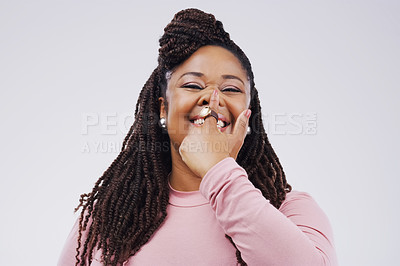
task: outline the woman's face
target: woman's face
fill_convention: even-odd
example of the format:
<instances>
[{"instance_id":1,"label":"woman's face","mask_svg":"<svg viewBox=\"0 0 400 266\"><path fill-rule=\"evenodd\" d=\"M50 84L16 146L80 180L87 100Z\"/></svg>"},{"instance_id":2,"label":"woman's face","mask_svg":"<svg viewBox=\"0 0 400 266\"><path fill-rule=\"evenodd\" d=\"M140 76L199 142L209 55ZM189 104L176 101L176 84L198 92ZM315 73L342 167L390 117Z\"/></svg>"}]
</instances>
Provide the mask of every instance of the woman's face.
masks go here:
<instances>
[{"instance_id":1,"label":"woman's face","mask_svg":"<svg viewBox=\"0 0 400 266\"><path fill-rule=\"evenodd\" d=\"M209 105L211 95L214 90L218 90L219 96L219 111L218 111L220 131L224 133L231 133L238 117L241 112L248 109L250 101L250 84L246 72L242 67L240 61L231 52L224 48L217 46L205 46L200 48L178 67L174 71L169 79L166 94L167 106L164 99L160 97L160 117L165 117L167 121L167 125L168 133L173 144L178 147L188 133L190 127L199 126L196 117L202 108Z\"/></svg>"}]
</instances>

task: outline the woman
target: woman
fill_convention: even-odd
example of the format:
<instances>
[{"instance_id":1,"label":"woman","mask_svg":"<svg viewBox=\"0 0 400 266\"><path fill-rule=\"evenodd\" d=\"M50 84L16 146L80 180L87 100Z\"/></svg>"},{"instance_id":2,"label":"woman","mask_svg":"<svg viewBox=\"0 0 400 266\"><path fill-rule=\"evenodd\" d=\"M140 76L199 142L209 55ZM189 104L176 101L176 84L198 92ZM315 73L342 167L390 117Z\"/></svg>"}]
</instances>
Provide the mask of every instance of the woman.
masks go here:
<instances>
[{"instance_id":1,"label":"woman","mask_svg":"<svg viewBox=\"0 0 400 266\"><path fill-rule=\"evenodd\" d=\"M261 121L261 109L250 63L247 57L224 30L221 22L215 20L214 16L195 9L186 9L176 14L160 40L159 63L140 93L135 112L135 121L124 141L121 153L99 179L90 193L82 195L77 209L82 207L82 213L69 236L58 265L233 265L237 263L244 265L336 265L336 260L330 225L323 212L308 194L293 191L287 182L280 162L269 142Z\"/></svg>"}]
</instances>

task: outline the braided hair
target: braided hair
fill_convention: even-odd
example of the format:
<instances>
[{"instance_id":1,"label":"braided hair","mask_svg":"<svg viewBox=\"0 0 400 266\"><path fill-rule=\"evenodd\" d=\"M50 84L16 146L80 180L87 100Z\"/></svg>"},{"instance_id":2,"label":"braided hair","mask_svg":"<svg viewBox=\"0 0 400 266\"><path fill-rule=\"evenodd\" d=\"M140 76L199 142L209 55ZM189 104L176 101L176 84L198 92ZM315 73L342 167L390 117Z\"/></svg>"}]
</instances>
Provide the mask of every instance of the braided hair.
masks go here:
<instances>
[{"instance_id":1,"label":"braided hair","mask_svg":"<svg viewBox=\"0 0 400 266\"><path fill-rule=\"evenodd\" d=\"M135 120L123 142L121 152L95 184L91 192L81 195L80 201L75 211L82 208L79 220L78 244L76 250L76 265L90 264L93 259L93 252L97 249L101 249L103 262L107 265L119 265L135 254L150 238L161 225L167 216L167 208L169 197L168 174L171 170L171 157L169 136L159 126L159 97L165 96L168 79L168 73L187 59L199 48L206 45L218 45L231 51L239 60L246 71L250 82L251 92L250 108L252 112L252 119L248 122L252 130L246 137L236 161L245 169L250 180L275 207L279 208L291 186L287 183L283 169L268 139L263 126L259 99L250 62L242 50L233 42L220 21L216 20L214 16L197 9L187 9L178 12L164 30L164 34L160 39L158 65L140 92L135 111ZM246 265L232 238L226 236L235 247L238 263Z\"/></svg>"}]
</instances>

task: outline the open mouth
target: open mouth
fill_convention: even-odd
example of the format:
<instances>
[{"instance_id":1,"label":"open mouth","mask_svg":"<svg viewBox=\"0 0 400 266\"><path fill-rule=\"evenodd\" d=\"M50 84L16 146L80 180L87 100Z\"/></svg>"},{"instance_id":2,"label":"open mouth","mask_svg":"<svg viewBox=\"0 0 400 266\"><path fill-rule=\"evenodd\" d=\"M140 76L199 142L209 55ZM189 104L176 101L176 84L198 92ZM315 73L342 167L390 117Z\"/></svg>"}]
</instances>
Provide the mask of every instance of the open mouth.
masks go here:
<instances>
[{"instance_id":1,"label":"open mouth","mask_svg":"<svg viewBox=\"0 0 400 266\"><path fill-rule=\"evenodd\" d=\"M190 122L196 125L203 125L205 120L204 118L197 118L199 119L194 119L190 120ZM230 125L231 124L227 122L219 119L217 123L217 127L220 128L224 128Z\"/></svg>"},{"instance_id":2,"label":"open mouth","mask_svg":"<svg viewBox=\"0 0 400 266\"><path fill-rule=\"evenodd\" d=\"M221 132L225 131L227 128L231 123L227 121L227 120L222 114L218 114L218 118L217 127ZM195 126L200 126L204 124L205 119L201 117L198 116L200 115L197 115L188 120ZM212 119L214 118L209 118Z\"/></svg>"}]
</instances>

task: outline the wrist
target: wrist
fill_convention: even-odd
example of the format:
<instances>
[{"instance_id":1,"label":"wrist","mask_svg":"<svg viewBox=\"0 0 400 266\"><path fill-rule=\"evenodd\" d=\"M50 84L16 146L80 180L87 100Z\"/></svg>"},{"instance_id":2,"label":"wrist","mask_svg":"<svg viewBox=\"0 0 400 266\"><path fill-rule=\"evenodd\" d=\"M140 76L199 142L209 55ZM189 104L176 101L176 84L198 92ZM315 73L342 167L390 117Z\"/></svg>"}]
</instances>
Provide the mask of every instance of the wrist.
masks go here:
<instances>
[{"instance_id":1,"label":"wrist","mask_svg":"<svg viewBox=\"0 0 400 266\"><path fill-rule=\"evenodd\" d=\"M206 175L208 171L220 162L225 159L230 157L232 157L228 155L230 154L225 154L214 158L214 160L206 165L206 166L202 168L201 172L199 173L201 178L202 178Z\"/></svg>"}]
</instances>

